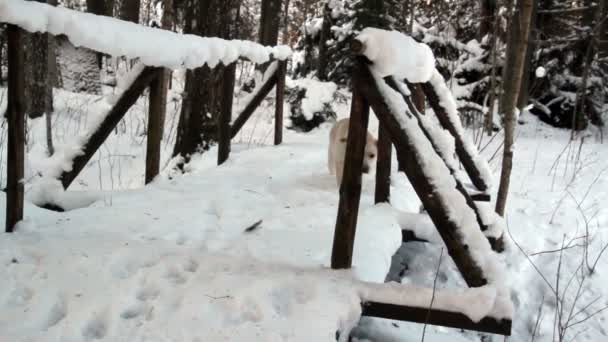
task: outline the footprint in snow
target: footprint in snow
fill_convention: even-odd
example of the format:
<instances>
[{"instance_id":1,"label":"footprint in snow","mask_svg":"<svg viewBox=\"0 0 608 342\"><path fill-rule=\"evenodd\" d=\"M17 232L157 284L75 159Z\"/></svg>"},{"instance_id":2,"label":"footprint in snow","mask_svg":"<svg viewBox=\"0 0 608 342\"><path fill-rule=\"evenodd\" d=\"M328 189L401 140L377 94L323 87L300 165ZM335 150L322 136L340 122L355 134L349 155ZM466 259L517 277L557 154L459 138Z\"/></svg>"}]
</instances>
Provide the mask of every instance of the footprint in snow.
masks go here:
<instances>
[{"instance_id":1,"label":"footprint in snow","mask_svg":"<svg viewBox=\"0 0 608 342\"><path fill-rule=\"evenodd\" d=\"M82 329L82 333L83 337L90 339L103 339L106 335L108 330L108 326L107 313L103 312L95 312Z\"/></svg>"}]
</instances>

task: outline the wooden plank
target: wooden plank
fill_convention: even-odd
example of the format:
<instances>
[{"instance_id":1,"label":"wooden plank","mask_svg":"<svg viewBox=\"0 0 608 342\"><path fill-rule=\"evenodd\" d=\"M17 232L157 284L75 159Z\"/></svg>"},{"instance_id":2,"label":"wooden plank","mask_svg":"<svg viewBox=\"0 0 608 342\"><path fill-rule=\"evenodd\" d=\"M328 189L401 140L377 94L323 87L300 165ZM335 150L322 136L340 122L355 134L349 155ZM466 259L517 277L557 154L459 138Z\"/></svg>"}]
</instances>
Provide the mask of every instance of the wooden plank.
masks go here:
<instances>
[{"instance_id":1,"label":"wooden plank","mask_svg":"<svg viewBox=\"0 0 608 342\"><path fill-rule=\"evenodd\" d=\"M221 92L222 92L222 100L220 114L218 120L218 151L217 162L219 166L228 159L231 148L231 129L230 124L232 117L232 108L234 93L236 63L232 63L225 68L223 74L223 80Z\"/></svg>"},{"instance_id":2,"label":"wooden plank","mask_svg":"<svg viewBox=\"0 0 608 342\"><path fill-rule=\"evenodd\" d=\"M386 129L381 125L379 125L378 133L377 156L376 172L375 195L375 203L390 202L390 185L391 181L390 176L391 168L392 146L391 139Z\"/></svg>"},{"instance_id":3,"label":"wooden plank","mask_svg":"<svg viewBox=\"0 0 608 342\"><path fill-rule=\"evenodd\" d=\"M360 199L363 159L366 142L369 114L369 105L366 99L359 90L358 79L353 79L353 91L349 124L349 129L342 182L340 189L340 197L332 250L331 265L333 269L351 268L352 264L352 259Z\"/></svg>"},{"instance_id":4,"label":"wooden plank","mask_svg":"<svg viewBox=\"0 0 608 342\"><path fill-rule=\"evenodd\" d=\"M274 140L274 144L278 145L282 143L283 135L283 127L284 105L285 82L286 74L286 69L287 65L286 61L279 61L277 72L276 96L275 103L275 121Z\"/></svg>"},{"instance_id":5,"label":"wooden plank","mask_svg":"<svg viewBox=\"0 0 608 342\"><path fill-rule=\"evenodd\" d=\"M8 126L7 151L7 162L6 213L5 231L8 233L13 232L16 224L23 219L24 199L24 186L22 180L24 176L24 156L25 134L25 98L24 53L22 37L24 32L16 26L12 25L7 25L7 37L8 81L7 108L6 115Z\"/></svg>"},{"instance_id":6,"label":"wooden plank","mask_svg":"<svg viewBox=\"0 0 608 342\"><path fill-rule=\"evenodd\" d=\"M387 319L449 327L510 336L512 323L511 320L505 319L498 320L490 317L485 317L478 322L474 322L469 318L463 314L435 309L412 307L385 303L367 302L362 304L363 316L383 318Z\"/></svg>"},{"instance_id":7,"label":"wooden plank","mask_svg":"<svg viewBox=\"0 0 608 342\"><path fill-rule=\"evenodd\" d=\"M454 137L455 143L455 150L461 162L475 187L482 192L487 190L491 187L485 181L481 175L481 172L477 166L473 158L464 147L464 138L457 132L456 128L450 119L437 94L433 86L430 82L422 83L422 88L431 108L439 120L440 124Z\"/></svg>"},{"instance_id":8,"label":"wooden plank","mask_svg":"<svg viewBox=\"0 0 608 342\"><path fill-rule=\"evenodd\" d=\"M366 97L382 125L387 128L397 152L397 157L413 187L441 236L447 248L449 254L457 266L461 274L469 287L477 287L488 284L481 268L473 259L467 245L462 240L458 223L450 219L449 211L445 204L440 198L440 190L434 186L424 172L423 166L417 157L418 152L410 138L401 127L396 117L390 110L385 101L384 97L378 89L374 78L367 67L363 58L358 57L355 63L355 70L352 84Z\"/></svg>"},{"instance_id":9,"label":"wooden plank","mask_svg":"<svg viewBox=\"0 0 608 342\"><path fill-rule=\"evenodd\" d=\"M145 184L149 183L159 174L162 134L162 128L166 102L164 102L163 93L167 91L164 85L166 73L164 69L160 69L156 78L151 81L150 85L147 136L146 162L145 167Z\"/></svg>"},{"instance_id":10,"label":"wooden plank","mask_svg":"<svg viewBox=\"0 0 608 342\"><path fill-rule=\"evenodd\" d=\"M90 135L81 155L77 156L73 161L71 171L64 171L60 177L63 187L67 189L99 148L107 138L129 109L133 105L148 86L158 75L160 68L154 67L145 67L141 73L125 91L121 95L119 99L96 130Z\"/></svg>"},{"instance_id":11,"label":"wooden plank","mask_svg":"<svg viewBox=\"0 0 608 342\"><path fill-rule=\"evenodd\" d=\"M231 138L235 137L246 122L268 94L277 83L278 79L276 71L262 86L247 105L240 113L232 124L231 133Z\"/></svg>"}]
</instances>

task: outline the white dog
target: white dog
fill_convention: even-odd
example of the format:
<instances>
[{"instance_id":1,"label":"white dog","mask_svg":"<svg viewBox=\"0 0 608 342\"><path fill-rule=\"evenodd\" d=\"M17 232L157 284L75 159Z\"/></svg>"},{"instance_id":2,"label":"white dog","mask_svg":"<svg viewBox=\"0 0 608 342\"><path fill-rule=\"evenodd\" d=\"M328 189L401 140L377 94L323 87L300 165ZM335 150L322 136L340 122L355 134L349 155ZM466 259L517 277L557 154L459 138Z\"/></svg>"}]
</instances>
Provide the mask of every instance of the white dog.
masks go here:
<instances>
[{"instance_id":1,"label":"white dog","mask_svg":"<svg viewBox=\"0 0 608 342\"><path fill-rule=\"evenodd\" d=\"M330 174L335 174L336 176L338 188L341 184L344 167L348 133L349 127L349 119L347 118L339 121L333 126L330 132L328 155L328 166ZM368 131L363 161L363 173L368 173L373 165L377 157L377 140Z\"/></svg>"}]
</instances>

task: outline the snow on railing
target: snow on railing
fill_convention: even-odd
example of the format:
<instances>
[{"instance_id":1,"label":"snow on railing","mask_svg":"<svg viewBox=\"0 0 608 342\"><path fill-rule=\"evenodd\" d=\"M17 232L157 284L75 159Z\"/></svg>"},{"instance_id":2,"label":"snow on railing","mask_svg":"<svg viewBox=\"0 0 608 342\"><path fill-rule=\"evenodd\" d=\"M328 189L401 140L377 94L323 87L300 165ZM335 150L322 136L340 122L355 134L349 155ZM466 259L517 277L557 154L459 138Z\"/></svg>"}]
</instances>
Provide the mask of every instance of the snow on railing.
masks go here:
<instances>
[{"instance_id":1,"label":"snow on railing","mask_svg":"<svg viewBox=\"0 0 608 342\"><path fill-rule=\"evenodd\" d=\"M371 61L370 70L378 77L392 76L398 80L407 80L412 83L429 83L435 91L439 99L439 105L444 108L448 119L456 132L462 139L462 147L471 158L479 172L479 176L487 186L492 184L492 175L486 161L480 157L475 147L465 133L460 120L455 99L447 87L443 78L435 67L435 57L428 45L418 42L406 35L396 31L390 31L372 28L365 28L356 38L353 48L354 52L364 55Z\"/></svg>"},{"instance_id":2,"label":"snow on railing","mask_svg":"<svg viewBox=\"0 0 608 342\"><path fill-rule=\"evenodd\" d=\"M148 27L109 17L85 13L32 1L14 0L0 0L0 22L16 25L29 32L47 32L54 35L66 35L73 44L114 56L125 56L129 58L140 58L145 65L192 69L208 64L211 68L221 62L227 65L242 57L258 64L268 62L271 58L285 60L291 56L291 49L286 46L267 47L248 41L201 37L195 35L174 33L170 31Z\"/></svg>"}]
</instances>

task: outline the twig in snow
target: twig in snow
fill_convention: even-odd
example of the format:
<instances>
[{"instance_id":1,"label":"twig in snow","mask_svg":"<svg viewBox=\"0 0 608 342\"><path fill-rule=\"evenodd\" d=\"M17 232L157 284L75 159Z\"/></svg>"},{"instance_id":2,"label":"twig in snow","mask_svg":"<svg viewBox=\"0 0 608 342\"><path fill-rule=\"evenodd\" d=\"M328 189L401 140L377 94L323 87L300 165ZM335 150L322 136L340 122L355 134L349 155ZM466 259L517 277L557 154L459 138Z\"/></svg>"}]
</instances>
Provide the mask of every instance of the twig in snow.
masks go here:
<instances>
[{"instance_id":1,"label":"twig in snow","mask_svg":"<svg viewBox=\"0 0 608 342\"><path fill-rule=\"evenodd\" d=\"M253 232L255 230L262 224L263 220L261 218L260 220L256 222L250 226L245 229L244 232L247 233Z\"/></svg>"},{"instance_id":2,"label":"twig in snow","mask_svg":"<svg viewBox=\"0 0 608 342\"><path fill-rule=\"evenodd\" d=\"M224 296L219 296L219 297L207 295L205 294L204 296L214 300L223 299L232 299L232 296L228 295Z\"/></svg>"},{"instance_id":3,"label":"twig in snow","mask_svg":"<svg viewBox=\"0 0 608 342\"><path fill-rule=\"evenodd\" d=\"M440 254L435 276L433 284L433 289L431 301L427 313L424 326L423 329L421 342L424 342L425 334L427 325L430 318L431 311L432 307L435 297L436 286L440 267L442 260L443 253L443 249L442 247Z\"/></svg>"}]
</instances>

